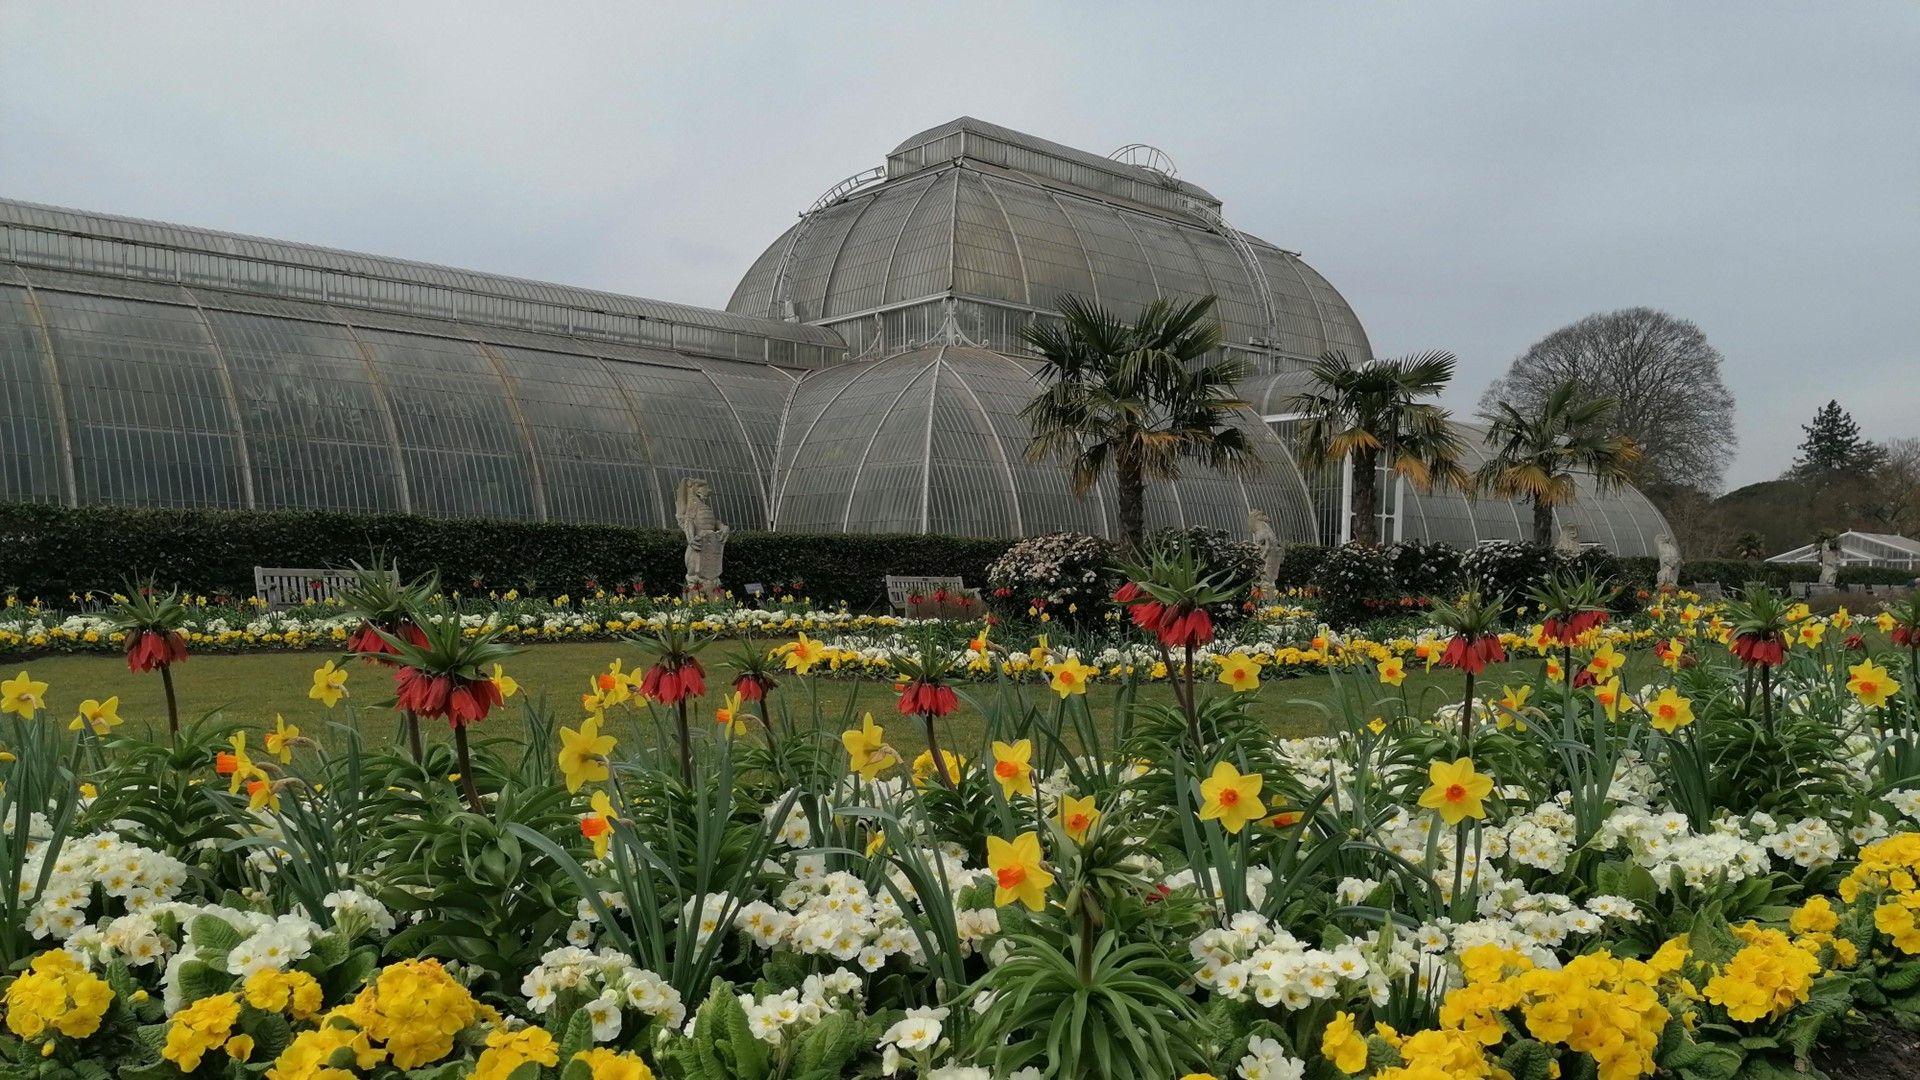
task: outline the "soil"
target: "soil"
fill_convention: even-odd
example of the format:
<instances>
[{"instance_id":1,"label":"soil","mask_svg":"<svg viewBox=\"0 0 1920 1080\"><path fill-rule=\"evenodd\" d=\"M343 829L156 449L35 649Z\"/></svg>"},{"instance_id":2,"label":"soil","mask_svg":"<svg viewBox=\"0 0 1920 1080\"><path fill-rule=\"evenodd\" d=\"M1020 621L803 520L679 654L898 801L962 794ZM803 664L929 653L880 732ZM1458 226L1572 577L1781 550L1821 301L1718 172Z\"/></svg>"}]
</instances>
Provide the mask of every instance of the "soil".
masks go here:
<instances>
[{"instance_id":1,"label":"soil","mask_svg":"<svg viewBox=\"0 0 1920 1080\"><path fill-rule=\"evenodd\" d=\"M1881 1023L1873 1030L1871 1043L1859 1049L1838 1048L1816 1052L1812 1063L1833 1080L1920 1080L1920 1032L1910 1031L1892 1024Z\"/></svg>"}]
</instances>

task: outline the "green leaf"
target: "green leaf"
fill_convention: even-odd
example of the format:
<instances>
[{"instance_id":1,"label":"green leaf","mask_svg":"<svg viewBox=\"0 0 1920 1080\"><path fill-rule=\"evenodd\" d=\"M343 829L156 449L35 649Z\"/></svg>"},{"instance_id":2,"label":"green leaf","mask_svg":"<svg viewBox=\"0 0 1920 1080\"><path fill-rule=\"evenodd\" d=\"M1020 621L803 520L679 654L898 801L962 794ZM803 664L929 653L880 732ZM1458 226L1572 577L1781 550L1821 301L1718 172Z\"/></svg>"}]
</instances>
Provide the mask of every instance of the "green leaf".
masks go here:
<instances>
[{"instance_id":1,"label":"green leaf","mask_svg":"<svg viewBox=\"0 0 1920 1080\"><path fill-rule=\"evenodd\" d=\"M190 1002L227 992L235 984L235 977L203 961L193 960L182 965L179 975L179 983L183 1001Z\"/></svg>"},{"instance_id":2,"label":"green leaf","mask_svg":"<svg viewBox=\"0 0 1920 1080\"><path fill-rule=\"evenodd\" d=\"M245 939L240 932L223 920L215 916L203 914L195 917L189 924L189 939L201 958L210 961L222 958Z\"/></svg>"},{"instance_id":3,"label":"green leaf","mask_svg":"<svg viewBox=\"0 0 1920 1080\"><path fill-rule=\"evenodd\" d=\"M1530 1039L1524 1039L1514 1043L1501 1057L1501 1066L1516 1080L1548 1080L1550 1070L1554 1060L1552 1051L1543 1043Z\"/></svg>"}]
</instances>

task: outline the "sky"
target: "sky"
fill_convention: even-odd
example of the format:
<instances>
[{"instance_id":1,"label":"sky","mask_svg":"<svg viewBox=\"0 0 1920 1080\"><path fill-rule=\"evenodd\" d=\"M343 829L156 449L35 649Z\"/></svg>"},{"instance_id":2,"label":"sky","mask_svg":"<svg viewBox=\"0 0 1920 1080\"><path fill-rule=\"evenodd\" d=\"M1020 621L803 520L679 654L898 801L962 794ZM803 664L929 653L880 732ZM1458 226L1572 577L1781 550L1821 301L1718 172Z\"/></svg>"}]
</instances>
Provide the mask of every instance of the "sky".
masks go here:
<instances>
[{"instance_id":1,"label":"sky","mask_svg":"<svg viewBox=\"0 0 1920 1080\"><path fill-rule=\"evenodd\" d=\"M1203 9L1134 3L430 4L87 3L0 0L0 196L172 221L717 307L764 248L824 189L873 164L905 136L965 114L1101 153L1138 141L1162 148L1183 176L1219 195L1234 226L1301 253L1347 296L1380 354L1449 348L1462 362L1447 404L1470 413L1482 389L1534 340L1588 313L1645 304L1697 322L1723 354L1740 440L1728 487L1777 476L1818 404L1837 398L1875 439L1920 435L1920 3L1886 2L1215 4Z\"/></svg>"}]
</instances>

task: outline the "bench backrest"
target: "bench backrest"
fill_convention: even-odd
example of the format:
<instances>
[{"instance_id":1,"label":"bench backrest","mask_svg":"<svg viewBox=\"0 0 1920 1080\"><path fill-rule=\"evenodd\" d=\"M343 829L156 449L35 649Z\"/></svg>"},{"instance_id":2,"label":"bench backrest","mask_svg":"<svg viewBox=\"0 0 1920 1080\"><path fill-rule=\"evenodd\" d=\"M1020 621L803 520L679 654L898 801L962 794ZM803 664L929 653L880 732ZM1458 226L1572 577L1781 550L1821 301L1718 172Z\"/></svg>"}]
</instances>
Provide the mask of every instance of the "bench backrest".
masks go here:
<instances>
[{"instance_id":1,"label":"bench backrest","mask_svg":"<svg viewBox=\"0 0 1920 1080\"><path fill-rule=\"evenodd\" d=\"M337 598L341 592L353 585L356 576L351 570L260 567L254 567L255 596L265 601L270 608L281 609L300 606L310 599L316 602ZM388 571L396 585L399 581L398 567Z\"/></svg>"},{"instance_id":2,"label":"bench backrest","mask_svg":"<svg viewBox=\"0 0 1920 1080\"><path fill-rule=\"evenodd\" d=\"M885 575L884 580L889 604L895 612L906 612L911 596L930 597L938 590L957 597L966 590L961 578L957 576L905 576Z\"/></svg>"}]
</instances>

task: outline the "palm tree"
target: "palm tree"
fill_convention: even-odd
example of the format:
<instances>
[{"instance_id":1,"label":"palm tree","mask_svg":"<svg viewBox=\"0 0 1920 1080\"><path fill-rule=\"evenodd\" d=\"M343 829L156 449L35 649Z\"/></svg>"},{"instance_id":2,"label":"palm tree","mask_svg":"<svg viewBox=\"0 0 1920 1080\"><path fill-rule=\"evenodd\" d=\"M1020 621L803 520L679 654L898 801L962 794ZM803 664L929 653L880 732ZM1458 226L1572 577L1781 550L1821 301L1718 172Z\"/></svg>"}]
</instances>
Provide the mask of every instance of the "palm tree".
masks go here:
<instances>
[{"instance_id":1,"label":"palm tree","mask_svg":"<svg viewBox=\"0 0 1920 1080\"><path fill-rule=\"evenodd\" d=\"M1555 508L1575 500L1575 471L1590 473L1597 489L1603 492L1630 479L1631 467L1642 455L1637 445L1626 435L1606 435L1599 427L1617 404L1610 398L1581 398L1575 381L1568 381L1551 392L1535 413L1523 413L1504 401L1484 417L1490 425L1489 441L1495 453L1474 475L1477 485L1505 498L1524 496L1532 505L1534 542L1545 546L1553 542Z\"/></svg>"},{"instance_id":2,"label":"palm tree","mask_svg":"<svg viewBox=\"0 0 1920 1080\"><path fill-rule=\"evenodd\" d=\"M1045 387L1021 412L1033 432L1027 455L1034 461L1055 457L1069 466L1074 493L1084 496L1111 467L1118 493L1121 541L1129 556L1137 556L1144 540L1144 488L1148 480L1175 481L1183 457L1232 471L1249 470L1259 462L1246 432L1231 422L1232 412L1247 405L1236 396L1235 385L1249 371L1243 359L1207 359L1222 341L1212 296L1189 302L1155 300L1130 322L1097 304L1069 295L1060 302L1061 321L1048 320L1027 326L1022 336L1044 362L1036 377Z\"/></svg>"},{"instance_id":3,"label":"palm tree","mask_svg":"<svg viewBox=\"0 0 1920 1080\"><path fill-rule=\"evenodd\" d=\"M1437 396L1453 377L1457 359L1449 352L1432 351L1401 358L1376 358L1357 363L1334 351L1307 365L1308 387L1292 397L1287 408L1301 416L1298 443L1303 464L1313 469L1350 461L1352 474L1352 541L1368 545L1378 543L1377 496L1381 464L1394 476L1406 477L1424 492L1439 482L1464 487L1470 480L1460 460L1465 448L1443 407L1419 399Z\"/></svg>"}]
</instances>

